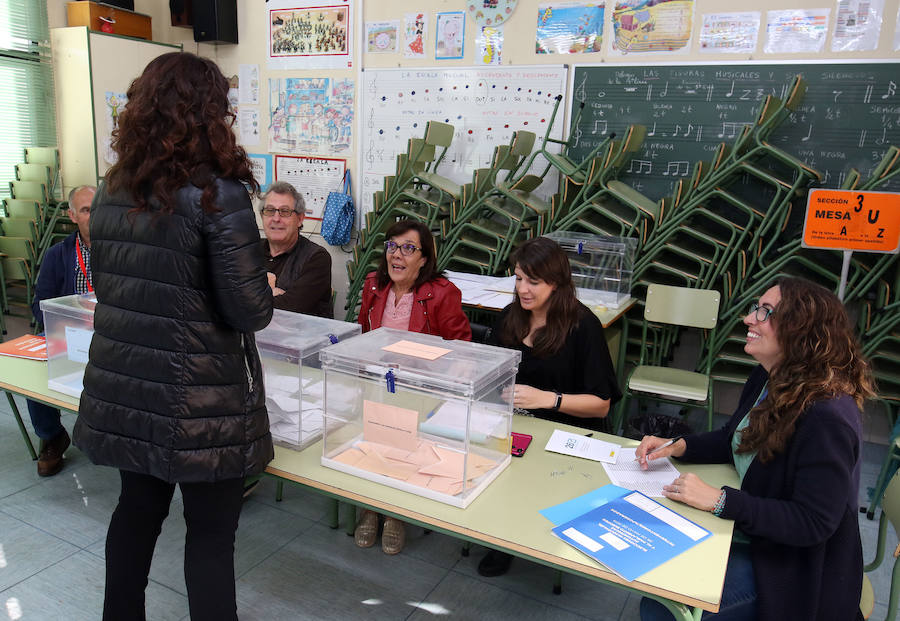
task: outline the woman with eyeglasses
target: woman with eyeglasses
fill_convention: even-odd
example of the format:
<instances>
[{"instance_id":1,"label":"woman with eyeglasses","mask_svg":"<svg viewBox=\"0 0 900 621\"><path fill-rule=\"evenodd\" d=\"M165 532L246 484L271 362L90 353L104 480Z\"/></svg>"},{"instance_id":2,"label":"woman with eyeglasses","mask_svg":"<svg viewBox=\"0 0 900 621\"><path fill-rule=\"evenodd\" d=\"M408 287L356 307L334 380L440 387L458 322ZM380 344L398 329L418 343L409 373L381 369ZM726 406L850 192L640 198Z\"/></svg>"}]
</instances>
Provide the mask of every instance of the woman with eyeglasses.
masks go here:
<instances>
[{"instance_id":1,"label":"woman with eyeglasses","mask_svg":"<svg viewBox=\"0 0 900 621\"><path fill-rule=\"evenodd\" d=\"M383 327L435 335L450 340L471 340L471 329L468 320L462 311L460 290L436 270L436 246L432 235L426 224L413 220L402 220L392 225L385 233L385 250L377 271L368 274L363 285L361 306L358 318L364 332ZM386 518L382 535L382 549L387 554L398 554L405 544L405 525L395 518ZM354 534L357 547L371 547L375 543L378 531L378 513L366 510L360 518Z\"/></svg>"},{"instance_id":2,"label":"woman with eyeglasses","mask_svg":"<svg viewBox=\"0 0 900 621\"><path fill-rule=\"evenodd\" d=\"M734 522L734 535L718 614L703 613L703 618L732 621L782 619L827 620L843 621L858 618L862 576L862 556L857 514L861 451L861 411L865 399L874 396L870 368L864 360L851 323L840 300L827 289L799 278L782 278L753 305L744 320L747 327L745 351L759 363L746 382L736 412L721 430L683 437L663 448L666 438L644 437L636 453L644 469L655 459L671 456L692 463L733 463L741 480L740 488L710 486L694 474L683 474L664 488L666 497ZM642 621L673 619L659 602L646 598L641 603Z\"/></svg>"}]
</instances>

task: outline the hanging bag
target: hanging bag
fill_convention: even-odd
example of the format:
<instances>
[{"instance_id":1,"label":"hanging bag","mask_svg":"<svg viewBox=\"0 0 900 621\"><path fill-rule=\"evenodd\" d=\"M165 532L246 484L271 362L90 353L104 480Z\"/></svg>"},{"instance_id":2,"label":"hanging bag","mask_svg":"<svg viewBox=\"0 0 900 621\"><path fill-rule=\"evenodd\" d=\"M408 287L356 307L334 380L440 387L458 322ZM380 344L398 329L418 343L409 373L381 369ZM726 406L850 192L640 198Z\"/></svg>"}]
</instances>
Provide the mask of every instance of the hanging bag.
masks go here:
<instances>
[{"instance_id":1,"label":"hanging bag","mask_svg":"<svg viewBox=\"0 0 900 621\"><path fill-rule=\"evenodd\" d=\"M344 175L342 192L330 192L326 201L321 228L321 235L329 245L337 246L347 244L351 238L351 233L355 219L355 210L351 193L351 180L350 171L346 170Z\"/></svg>"}]
</instances>

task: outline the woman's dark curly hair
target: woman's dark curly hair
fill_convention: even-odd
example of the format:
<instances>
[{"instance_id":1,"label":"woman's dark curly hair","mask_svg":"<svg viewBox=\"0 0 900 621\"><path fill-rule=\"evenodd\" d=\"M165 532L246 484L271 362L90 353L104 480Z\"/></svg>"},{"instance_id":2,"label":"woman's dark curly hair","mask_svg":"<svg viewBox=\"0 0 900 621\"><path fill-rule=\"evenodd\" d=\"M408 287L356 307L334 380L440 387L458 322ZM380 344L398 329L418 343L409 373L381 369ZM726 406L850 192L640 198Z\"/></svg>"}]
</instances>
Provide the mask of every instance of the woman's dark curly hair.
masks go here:
<instances>
[{"instance_id":1,"label":"woman's dark curly hair","mask_svg":"<svg viewBox=\"0 0 900 621\"><path fill-rule=\"evenodd\" d=\"M132 82L127 92L127 104L119 116L117 128L112 132L112 147L119 159L108 171L106 179L110 192L124 192L132 197L138 211L148 211L150 198L156 198L161 213L172 213L172 194L190 182L203 190L201 205L205 212L215 211L216 192L215 177L244 181L255 194L260 189L253 175L245 150L237 144L233 130L234 114L228 100L228 82L214 62L190 53L174 52L159 56L148 64L143 73Z\"/></svg>"},{"instance_id":2,"label":"woman's dark curly hair","mask_svg":"<svg viewBox=\"0 0 900 621\"><path fill-rule=\"evenodd\" d=\"M861 410L866 399L875 396L870 366L863 356L851 322L841 301L830 290L804 279L784 277L778 280L781 298L771 318L781 350L781 357L769 371L768 395L750 414L749 425L742 432L738 453L755 452L762 462L766 462L783 450L794 431L799 417L815 402L829 399L842 394L850 395Z\"/></svg>"}]
</instances>

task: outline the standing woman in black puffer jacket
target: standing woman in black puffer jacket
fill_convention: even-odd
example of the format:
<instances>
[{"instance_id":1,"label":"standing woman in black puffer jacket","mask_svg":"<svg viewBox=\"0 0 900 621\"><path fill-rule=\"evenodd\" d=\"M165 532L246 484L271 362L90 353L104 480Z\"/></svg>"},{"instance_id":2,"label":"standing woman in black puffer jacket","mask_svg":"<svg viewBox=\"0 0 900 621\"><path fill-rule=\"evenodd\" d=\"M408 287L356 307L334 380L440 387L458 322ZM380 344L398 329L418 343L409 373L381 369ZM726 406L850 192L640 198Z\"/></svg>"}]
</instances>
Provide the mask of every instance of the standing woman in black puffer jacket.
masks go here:
<instances>
[{"instance_id":1,"label":"standing woman in black puffer jacket","mask_svg":"<svg viewBox=\"0 0 900 621\"><path fill-rule=\"evenodd\" d=\"M119 118L112 145L119 158L94 199L91 222L93 283L98 299L94 320L94 332L74 436L75 444L95 463L120 469L121 493L109 527L106 544L106 585L103 619L116 620L144 619L144 593L155 546L177 482L182 492L186 524L185 575L192 621L236 619L233 555L245 476L261 473L273 456L259 362L253 334L270 323L273 303L260 248L260 238L245 183L257 191L245 151L235 143L227 81L213 62L188 53L168 53L153 60L127 90L128 103Z\"/></svg>"}]
</instances>

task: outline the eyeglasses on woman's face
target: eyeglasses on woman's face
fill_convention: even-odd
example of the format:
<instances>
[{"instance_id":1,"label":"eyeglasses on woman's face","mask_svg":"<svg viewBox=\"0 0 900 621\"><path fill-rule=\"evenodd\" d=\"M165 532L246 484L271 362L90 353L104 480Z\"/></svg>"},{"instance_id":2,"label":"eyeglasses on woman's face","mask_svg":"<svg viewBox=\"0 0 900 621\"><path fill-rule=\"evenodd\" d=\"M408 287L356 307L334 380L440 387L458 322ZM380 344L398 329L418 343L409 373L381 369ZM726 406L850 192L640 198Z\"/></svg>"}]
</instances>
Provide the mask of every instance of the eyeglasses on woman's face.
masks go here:
<instances>
[{"instance_id":1,"label":"eyeglasses on woman's face","mask_svg":"<svg viewBox=\"0 0 900 621\"><path fill-rule=\"evenodd\" d=\"M267 217L273 217L276 213L283 218L289 218L292 214L297 213L294 209L288 208L287 207L277 208L271 206L267 206L262 209L262 214Z\"/></svg>"},{"instance_id":2,"label":"eyeglasses on woman's face","mask_svg":"<svg viewBox=\"0 0 900 621\"><path fill-rule=\"evenodd\" d=\"M412 243L408 242L401 244L399 244L392 240L384 241L385 251L387 255L393 254L398 248L403 256L410 256L417 251L421 251L423 249L417 246Z\"/></svg>"},{"instance_id":3,"label":"eyeglasses on woman's face","mask_svg":"<svg viewBox=\"0 0 900 621\"><path fill-rule=\"evenodd\" d=\"M755 314L755 317L758 322L766 322L775 311L775 307L761 306L757 303L753 303L750 305L747 315Z\"/></svg>"}]
</instances>

